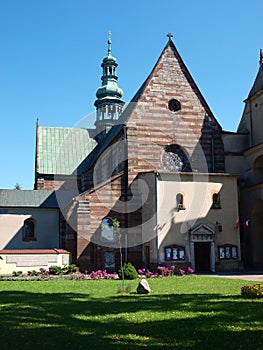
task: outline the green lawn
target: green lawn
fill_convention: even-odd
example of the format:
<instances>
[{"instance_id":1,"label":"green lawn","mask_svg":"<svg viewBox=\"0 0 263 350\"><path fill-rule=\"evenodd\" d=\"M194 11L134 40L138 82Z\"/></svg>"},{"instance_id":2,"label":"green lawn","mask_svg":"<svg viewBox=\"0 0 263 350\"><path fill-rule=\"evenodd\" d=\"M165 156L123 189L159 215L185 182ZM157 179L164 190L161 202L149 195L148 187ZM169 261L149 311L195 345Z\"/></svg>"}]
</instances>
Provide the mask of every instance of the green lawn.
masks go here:
<instances>
[{"instance_id":1,"label":"green lawn","mask_svg":"<svg viewBox=\"0 0 263 350\"><path fill-rule=\"evenodd\" d=\"M117 294L120 281L105 280L99 281L80 281L0 282L0 343L1 349L95 349L133 349L254 349L263 349L263 300L248 300L240 297L240 286L253 284L253 282L220 278L190 276L186 277L164 278L148 280L152 290L151 295L139 295L135 294L138 281L124 282L131 284L131 294Z\"/></svg>"}]
</instances>

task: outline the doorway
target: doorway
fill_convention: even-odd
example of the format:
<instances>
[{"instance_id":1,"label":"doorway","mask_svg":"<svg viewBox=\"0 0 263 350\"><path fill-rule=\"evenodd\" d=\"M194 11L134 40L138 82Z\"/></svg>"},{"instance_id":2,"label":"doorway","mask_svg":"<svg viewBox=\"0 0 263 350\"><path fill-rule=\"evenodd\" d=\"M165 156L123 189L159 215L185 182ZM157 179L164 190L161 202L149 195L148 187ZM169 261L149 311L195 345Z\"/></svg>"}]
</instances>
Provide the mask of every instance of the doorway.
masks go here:
<instances>
[{"instance_id":1,"label":"doorway","mask_svg":"<svg viewBox=\"0 0 263 350\"><path fill-rule=\"evenodd\" d=\"M196 272L210 272L211 270L210 261L211 243L209 242L196 242L194 246L195 256L195 268Z\"/></svg>"},{"instance_id":2,"label":"doorway","mask_svg":"<svg viewBox=\"0 0 263 350\"><path fill-rule=\"evenodd\" d=\"M113 273L115 270L115 255L114 251L108 251L104 252L104 263L105 269L106 269L108 273Z\"/></svg>"}]
</instances>

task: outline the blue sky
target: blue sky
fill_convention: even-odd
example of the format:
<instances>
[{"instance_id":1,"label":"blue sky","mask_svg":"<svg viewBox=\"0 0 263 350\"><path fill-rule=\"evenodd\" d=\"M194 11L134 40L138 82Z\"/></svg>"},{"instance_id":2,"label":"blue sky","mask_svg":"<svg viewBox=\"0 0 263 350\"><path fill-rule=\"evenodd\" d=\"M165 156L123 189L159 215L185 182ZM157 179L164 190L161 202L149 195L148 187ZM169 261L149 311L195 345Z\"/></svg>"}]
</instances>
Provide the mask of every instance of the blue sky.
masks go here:
<instances>
[{"instance_id":1,"label":"blue sky","mask_svg":"<svg viewBox=\"0 0 263 350\"><path fill-rule=\"evenodd\" d=\"M204 0L188 0L183 1L171 0L96 1L82 0L0 0L0 117L1 122L0 135L1 159L0 188L13 188L17 182L25 189L32 189L34 180L35 132L36 117L42 126L73 126L86 115L93 126L95 93L100 84L101 69L100 64L107 51L107 32L112 30L112 54L116 57L119 64L118 70L119 84L124 91L123 99L128 102L148 75L167 42L166 34L171 31L176 46L214 114L224 130L235 131L244 107L243 101L247 96L258 70L259 49L263 47L262 22L263 4L262 0L222 0L218 1Z\"/></svg>"}]
</instances>

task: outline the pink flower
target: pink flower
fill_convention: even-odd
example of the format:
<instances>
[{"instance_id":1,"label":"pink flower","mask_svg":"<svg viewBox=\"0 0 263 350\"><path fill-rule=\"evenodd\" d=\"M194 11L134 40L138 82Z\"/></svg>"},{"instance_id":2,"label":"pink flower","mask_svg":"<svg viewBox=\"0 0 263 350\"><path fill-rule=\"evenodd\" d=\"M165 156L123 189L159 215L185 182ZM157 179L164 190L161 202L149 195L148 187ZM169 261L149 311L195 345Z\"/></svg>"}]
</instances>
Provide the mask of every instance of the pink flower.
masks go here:
<instances>
[{"instance_id":1,"label":"pink flower","mask_svg":"<svg viewBox=\"0 0 263 350\"><path fill-rule=\"evenodd\" d=\"M179 273L183 276L185 274L185 270L181 269L180 268Z\"/></svg>"},{"instance_id":2,"label":"pink flower","mask_svg":"<svg viewBox=\"0 0 263 350\"><path fill-rule=\"evenodd\" d=\"M193 273L195 271L190 267L188 267L188 271L189 273Z\"/></svg>"}]
</instances>

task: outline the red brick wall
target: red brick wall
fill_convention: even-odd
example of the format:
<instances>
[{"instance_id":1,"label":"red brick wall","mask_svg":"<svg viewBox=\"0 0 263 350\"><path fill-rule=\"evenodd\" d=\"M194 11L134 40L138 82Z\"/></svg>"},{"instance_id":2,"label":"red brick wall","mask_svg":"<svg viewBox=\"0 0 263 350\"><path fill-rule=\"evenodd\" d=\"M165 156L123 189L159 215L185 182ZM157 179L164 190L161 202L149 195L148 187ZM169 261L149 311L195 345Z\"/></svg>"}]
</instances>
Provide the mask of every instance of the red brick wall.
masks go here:
<instances>
[{"instance_id":1,"label":"red brick wall","mask_svg":"<svg viewBox=\"0 0 263 350\"><path fill-rule=\"evenodd\" d=\"M127 125L129 168L130 179L132 180L131 173L151 170L166 171L162 165L161 158L163 152L166 145L177 144L184 148L186 152L189 156L191 165L193 169L201 172L207 171L212 172L224 172L224 153L223 144L221 138L221 128L215 119L207 105L175 48L172 43L166 47L152 73L144 90L139 98L129 119ZM179 100L181 104L181 110L177 112L171 112L168 107L168 101L173 98ZM214 149L214 155L212 155L212 149ZM212 167L214 162L214 170Z\"/></svg>"}]
</instances>

